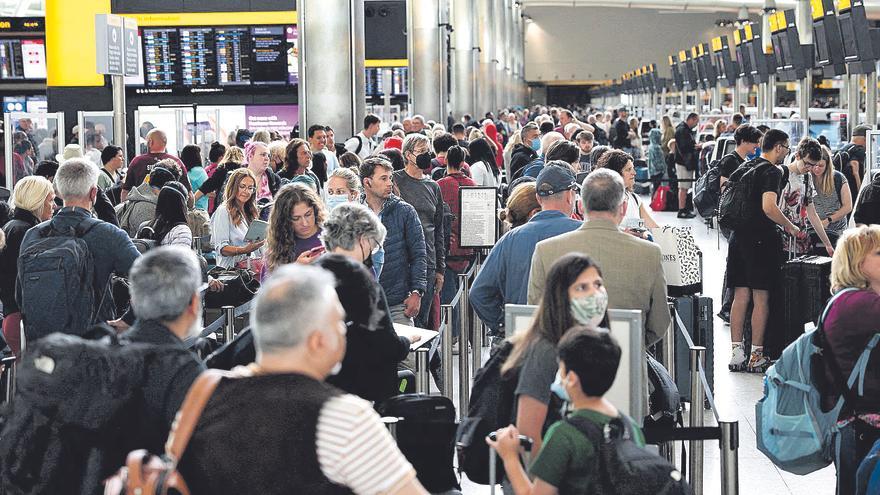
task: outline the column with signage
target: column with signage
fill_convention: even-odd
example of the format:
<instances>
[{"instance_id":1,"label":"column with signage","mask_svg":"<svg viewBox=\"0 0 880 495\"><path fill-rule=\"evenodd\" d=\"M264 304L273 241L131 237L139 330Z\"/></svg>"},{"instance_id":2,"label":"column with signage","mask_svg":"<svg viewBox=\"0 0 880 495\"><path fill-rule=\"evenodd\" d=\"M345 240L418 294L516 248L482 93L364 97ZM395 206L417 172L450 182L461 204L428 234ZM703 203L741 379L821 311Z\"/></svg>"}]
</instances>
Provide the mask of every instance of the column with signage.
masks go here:
<instances>
[{"instance_id":1,"label":"column with signage","mask_svg":"<svg viewBox=\"0 0 880 495\"><path fill-rule=\"evenodd\" d=\"M337 135L350 136L360 132L366 107L364 32L364 0L299 0L297 4L299 19L299 74L308 74L308 78L302 78L299 85L300 127L303 131L314 124L332 125Z\"/></svg>"},{"instance_id":2,"label":"column with signage","mask_svg":"<svg viewBox=\"0 0 880 495\"><path fill-rule=\"evenodd\" d=\"M495 84L494 55L495 49L494 40L494 0L476 0L477 8L477 17L474 21L478 26L478 38L479 56L478 96L476 113L473 118L478 119L488 111L493 111L496 91Z\"/></svg>"},{"instance_id":3,"label":"column with signage","mask_svg":"<svg viewBox=\"0 0 880 495\"><path fill-rule=\"evenodd\" d=\"M453 31L452 35L453 53L453 76L450 82L452 87L452 109L454 118L458 120L465 114L474 114L474 106L477 68L474 62L473 49L474 42L473 37L474 5L473 0L452 0L452 19Z\"/></svg>"},{"instance_id":4,"label":"column with signage","mask_svg":"<svg viewBox=\"0 0 880 495\"><path fill-rule=\"evenodd\" d=\"M113 95L114 143L127 149L125 84L124 77L137 75L139 71L140 59L137 22L133 19L110 14L100 14L95 17L96 41L96 73L110 75Z\"/></svg>"}]
</instances>

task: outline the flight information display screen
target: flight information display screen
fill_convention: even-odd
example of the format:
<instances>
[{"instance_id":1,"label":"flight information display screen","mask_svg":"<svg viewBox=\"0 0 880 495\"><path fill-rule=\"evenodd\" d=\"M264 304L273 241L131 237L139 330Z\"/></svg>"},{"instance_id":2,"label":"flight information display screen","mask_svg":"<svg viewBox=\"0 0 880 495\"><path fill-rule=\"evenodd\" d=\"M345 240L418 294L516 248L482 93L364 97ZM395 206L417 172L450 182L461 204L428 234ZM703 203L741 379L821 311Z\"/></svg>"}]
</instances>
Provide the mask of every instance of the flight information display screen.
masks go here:
<instances>
[{"instance_id":1,"label":"flight information display screen","mask_svg":"<svg viewBox=\"0 0 880 495\"><path fill-rule=\"evenodd\" d=\"M43 39L0 39L0 80L46 79L46 72L45 43Z\"/></svg>"},{"instance_id":2,"label":"flight information display screen","mask_svg":"<svg viewBox=\"0 0 880 495\"><path fill-rule=\"evenodd\" d=\"M141 30L141 43L143 47L143 79L131 82L148 90L168 90L181 89L193 91L222 91L227 88L295 85L297 81L296 68L291 66L291 54L295 53L296 31L295 26L270 25L264 26L183 27L175 28L145 28ZM2 47L0 47L0 64L2 64Z\"/></svg>"}]
</instances>

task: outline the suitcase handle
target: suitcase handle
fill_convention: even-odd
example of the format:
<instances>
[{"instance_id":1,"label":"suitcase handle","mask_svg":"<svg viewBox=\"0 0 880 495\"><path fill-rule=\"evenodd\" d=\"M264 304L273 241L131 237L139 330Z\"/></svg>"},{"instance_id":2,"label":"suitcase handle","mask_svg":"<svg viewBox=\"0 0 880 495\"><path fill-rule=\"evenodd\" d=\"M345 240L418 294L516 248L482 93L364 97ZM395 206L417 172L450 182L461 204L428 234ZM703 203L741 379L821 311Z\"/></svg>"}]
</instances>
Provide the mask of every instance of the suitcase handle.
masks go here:
<instances>
[{"instance_id":1,"label":"suitcase handle","mask_svg":"<svg viewBox=\"0 0 880 495\"><path fill-rule=\"evenodd\" d=\"M526 452L530 452L533 446L533 441L530 437L523 435L518 435L520 445ZM492 432L486 437L495 442L497 438L496 432Z\"/></svg>"}]
</instances>

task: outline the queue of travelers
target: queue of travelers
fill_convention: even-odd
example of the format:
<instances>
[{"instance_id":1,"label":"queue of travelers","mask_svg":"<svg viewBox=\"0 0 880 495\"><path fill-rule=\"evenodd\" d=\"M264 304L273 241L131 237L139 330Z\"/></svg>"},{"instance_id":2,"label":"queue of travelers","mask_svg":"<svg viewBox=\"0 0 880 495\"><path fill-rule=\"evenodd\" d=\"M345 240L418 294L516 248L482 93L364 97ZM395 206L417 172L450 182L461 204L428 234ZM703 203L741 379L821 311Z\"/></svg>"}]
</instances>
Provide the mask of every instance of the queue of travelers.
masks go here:
<instances>
[{"instance_id":1,"label":"queue of travelers","mask_svg":"<svg viewBox=\"0 0 880 495\"><path fill-rule=\"evenodd\" d=\"M169 151L166 130L154 128L145 134L145 150L126 165L125 149L105 145L99 157L102 168L80 154L57 163L50 176L28 175L17 182L10 202L13 212L0 237L0 301L3 307L3 338L16 358L54 331L84 337L96 324L108 324L124 341L185 349L204 327L202 307L208 290L221 295L226 287L216 273L248 273L261 285L251 304L249 330L240 336L248 357L216 386L177 468L193 493L329 492L346 489L358 493L426 493L416 473L373 408L402 392L398 373L414 367L410 350L422 337L398 331L401 326L441 329L440 306L454 300L460 275L478 261L478 251L461 245L462 187L496 188L502 236L484 259L469 290L469 303L496 343L506 340L513 346L501 372L518 374L510 420L489 443L503 459L505 486L515 493L586 493L600 479L595 449L580 427L620 425L641 448L646 440L635 422L604 397L616 376L622 349L609 334L607 309L640 309L644 319L643 339L647 349L666 337L672 321L661 252L649 234L662 226L636 188L637 167L646 167L654 187L678 179L677 215L683 222L695 216L688 190L704 171L693 130L701 116L689 113L675 126L669 115L645 126L621 107L614 112L539 107L443 125L418 116L390 125L369 114L357 134L344 141L327 125L311 124L303 137L239 130L226 142ZM730 371L764 372L770 363L763 346L771 310L769 292L787 253L832 256L832 290L859 289L836 300L824 327L844 374L872 335L872 298L880 295L880 234L873 225L849 229L849 217L870 218L870 194L859 201L865 129L857 128L844 170L835 170L832 151L808 137L794 144L782 130L756 128L741 116L715 124L716 138L731 135L737 148L717 162L722 191L740 167L753 167L756 219L749 227L730 230L725 288L729 289ZM178 411L206 365L194 353L147 377L139 414L128 419L139 433L116 447L118 453L142 448L160 455ZM857 465L878 437L877 408L867 392L840 423L853 455L837 463L844 494ZM535 321L513 336L504 325L505 304L536 304ZM533 463L524 469L518 457L518 434L533 439ZM113 285L124 278L131 298L125 311L117 311ZM45 268L59 259L81 261L82 273ZM832 402L841 392L827 370L822 396ZM72 236L79 252L63 254L54 236ZM451 327L458 352L465 352L457 317ZM76 296L52 312L44 311L76 289ZM239 425L259 423L275 428L242 429ZM562 403L570 404L570 416L559 414ZM115 458L107 465L122 466L126 458Z\"/></svg>"}]
</instances>

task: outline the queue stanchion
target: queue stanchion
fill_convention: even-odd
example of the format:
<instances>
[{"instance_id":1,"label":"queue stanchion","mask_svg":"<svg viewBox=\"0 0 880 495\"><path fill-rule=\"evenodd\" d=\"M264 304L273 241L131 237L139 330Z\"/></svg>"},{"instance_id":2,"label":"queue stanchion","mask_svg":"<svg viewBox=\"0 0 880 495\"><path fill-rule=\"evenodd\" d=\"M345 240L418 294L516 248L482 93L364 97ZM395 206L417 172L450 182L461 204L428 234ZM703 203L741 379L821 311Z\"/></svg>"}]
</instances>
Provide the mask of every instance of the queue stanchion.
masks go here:
<instances>
[{"instance_id":1,"label":"queue stanchion","mask_svg":"<svg viewBox=\"0 0 880 495\"><path fill-rule=\"evenodd\" d=\"M453 382L454 378L453 367L454 356L453 355L453 343L452 326L454 318L453 306L449 305L441 305L441 313L443 317L444 327L441 331L441 341L440 343L442 355L442 372L443 380L441 394L451 400L453 400Z\"/></svg>"},{"instance_id":2,"label":"queue stanchion","mask_svg":"<svg viewBox=\"0 0 880 495\"><path fill-rule=\"evenodd\" d=\"M222 309L226 317L226 321L223 330L223 337L224 343L228 343L235 339L235 306L223 306Z\"/></svg>"},{"instance_id":3,"label":"queue stanchion","mask_svg":"<svg viewBox=\"0 0 880 495\"><path fill-rule=\"evenodd\" d=\"M3 359L2 364L5 369L5 382L4 384L5 392L4 400L7 405L13 400L15 390L16 376L16 371L17 365L15 356L10 356Z\"/></svg>"},{"instance_id":4,"label":"queue stanchion","mask_svg":"<svg viewBox=\"0 0 880 495\"><path fill-rule=\"evenodd\" d=\"M468 296L469 286L469 273L458 274L460 297L458 306L460 334L459 337L459 411L462 418L465 417L469 402L470 373L468 344L471 342L471 352L473 352L473 359L478 362L479 360L479 348L475 339L475 335L470 324Z\"/></svg>"},{"instance_id":5,"label":"queue stanchion","mask_svg":"<svg viewBox=\"0 0 880 495\"><path fill-rule=\"evenodd\" d=\"M705 394L701 379L700 368L704 362L706 348L701 346L691 346L690 351L690 361L691 397L689 415L689 428L699 428L703 426L703 406L705 399ZM688 464L688 471L690 475L690 483L695 495L702 495L703 491L703 440L691 440Z\"/></svg>"},{"instance_id":6,"label":"queue stanchion","mask_svg":"<svg viewBox=\"0 0 880 495\"><path fill-rule=\"evenodd\" d=\"M415 362L416 392L426 394L430 393L429 353L429 349L425 347L420 347L415 352Z\"/></svg>"},{"instance_id":7,"label":"queue stanchion","mask_svg":"<svg viewBox=\"0 0 880 495\"><path fill-rule=\"evenodd\" d=\"M658 348L657 353L658 357L658 361L668 372L670 376L675 377L675 347L676 343L675 339L676 335L675 326L675 322L670 326L665 337L657 344ZM675 460L675 444L671 441L659 443L659 454L673 464Z\"/></svg>"},{"instance_id":8,"label":"queue stanchion","mask_svg":"<svg viewBox=\"0 0 880 495\"><path fill-rule=\"evenodd\" d=\"M721 432L720 448L721 452L721 490L722 495L738 495L739 491L738 449L739 445L738 430L738 421L719 421Z\"/></svg>"}]
</instances>

